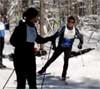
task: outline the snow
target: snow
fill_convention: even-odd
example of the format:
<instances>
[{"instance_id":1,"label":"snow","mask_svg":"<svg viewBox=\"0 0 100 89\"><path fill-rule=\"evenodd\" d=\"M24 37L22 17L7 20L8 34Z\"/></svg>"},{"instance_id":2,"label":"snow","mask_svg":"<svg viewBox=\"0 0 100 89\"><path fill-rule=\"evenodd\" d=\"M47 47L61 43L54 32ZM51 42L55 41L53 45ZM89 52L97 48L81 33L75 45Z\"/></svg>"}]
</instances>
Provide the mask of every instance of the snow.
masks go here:
<instances>
[{"instance_id":1,"label":"snow","mask_svg":"<svg viewBox=\"0 0 100 89\"><path fill-rule=\"evenodd\" d=\"M61 54L59 58L53 63L51 65L47 70L47 73L51 73L47 75L46 75L43 87L43 89L100 89L100 68L99 70L100 66L100 56L99 54L100 50L94 50L81 56L77 56L77 57L70 58L69 64L68 75L70 78L65 81L68 82L68 85L64 83L64 82L60 80L61 72L62 74L63 60L63 54ZM3 61L3 62L9 69L0 70L0 89L2 89L2 88L7 80L13 69L13 65L12 61L8 61L10 60L6 58ZM14 73L11 78L7 84L8 85L4 88L7 89L16 89L16 84L17 84L15 80L16 80L16 78L15 73ZM41 69L41 68L45 63L47 61L48 55L41 57L37 57L37 71ZM13 48L13 47L9 46L11 45L6 44L5 47L4 53L8 54L12 52ZM37 85L38 89L41 89L41 85L43 77L44 76L41 76L37 75ZM53 52L54 51L51 51L51 55ZM12 49L12 50L9 50L9 48ZM84 65L83 67L83 63L84 61ZM28 85L27 86L28 88Z\"/></svg>"},{"instance_id":2,"label":"snow","mask_svg":"<svg viewBox=\"0 0 100 89\"><path fill-rule=\"evenodd\" d=\"M96 49L89 52L83 55L71 58L70 57L69 63L68 74L67 76L71 77L66 80L66 82L69 84L64 84L66 83L60 80L63 66L63 53L55 60L47 70L46 72L51 74L46 75L45 77L44 86L43 84L43 89L100 89L100 56L100 42L98 42L98 41L100 37L100 32L94 32L94 34L90 40L89 39L90 36L92 31L88 31L88 27L87 26L87 30L82 29L81 31L84 35L84 42L83 49L88 48L96 48ZM3 62L8 68L3 70L4 69L0 69L0 89L2 89L8 78L12 72L13 70L13 62L8 59L9 58L5 58L4 57ZM6 41L4 42L6 42L4 50L4 54L7 55L11 53L12 53L14 48L9 44L10 33L7 30L6 33L6 38L5 36ZM43 66L47 60L48 56L47 54L46 56L38 57L36 57L37 61L36 60L37 66L37 71L39 71ZM16 86L17 84L15 80L16 80L16 76L15 73L14 73L11 78L8 82L5 88L6 89L16 89ZM43 76L41 76L37 75L37 85L38 89L41 89L42 79L43 81ZM78 50L77 47L77 45L78 41L76 40L73 47L73 50ZM45 44L49 47L50 45L50 43L47 43L49 44ZM49 51L49 49L50 48L46 48L47 51ZM53 51L51 51L51 55L50 56L52 55ZM27 89L28 89L28 85L27 84ZM83 65L84 63L84 67ZM94 38L96 39L93 39Z\"/></svg>"}]
</instances>

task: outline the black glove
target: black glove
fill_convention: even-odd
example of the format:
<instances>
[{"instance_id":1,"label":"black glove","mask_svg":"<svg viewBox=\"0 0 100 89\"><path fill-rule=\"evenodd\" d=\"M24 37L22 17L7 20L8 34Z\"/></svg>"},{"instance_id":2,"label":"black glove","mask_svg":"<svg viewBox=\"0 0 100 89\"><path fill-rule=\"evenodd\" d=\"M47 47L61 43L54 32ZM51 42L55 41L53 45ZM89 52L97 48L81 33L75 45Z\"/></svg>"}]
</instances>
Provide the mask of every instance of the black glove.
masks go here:
<instances>
[{"instance_id":1,"label":"black glove","mask_svg":"<svg viewBox=\"0 0 100 89\"><path fill-rule=\"evenodd\" d=\"M56 48L56 46L53 46L52 49L55 50Z\"/></svg>"},{"instance_id":2,"label":"black glove","mask_svg":"<svg viewBox=\"0 0 100 89\"><path fill-rule=\"evenodd\" d=\"M50 36L50 40L52 41L55 40L58 36L59 35L57 31L54 35Z\"/></svg>"},{"instance_id":3,"label":"black glove","mask_svg":"<svg viewBox=\"0 0 100 89\"><path fill-rule=\"evenodd\" d=\"M79 49L82 49L82 45L81 42L78 46Z\"/></svg>"},{"instance_id":4,"label":"black glove","mask_svg":"<svg viewBox=\"0 0 100 89\"><path fill-rule=\"evenodd\" d=\"M56 39L54 39L51 41L52 47L52 49L55 50L56 48Z\"/></svg>"}]
</instances>

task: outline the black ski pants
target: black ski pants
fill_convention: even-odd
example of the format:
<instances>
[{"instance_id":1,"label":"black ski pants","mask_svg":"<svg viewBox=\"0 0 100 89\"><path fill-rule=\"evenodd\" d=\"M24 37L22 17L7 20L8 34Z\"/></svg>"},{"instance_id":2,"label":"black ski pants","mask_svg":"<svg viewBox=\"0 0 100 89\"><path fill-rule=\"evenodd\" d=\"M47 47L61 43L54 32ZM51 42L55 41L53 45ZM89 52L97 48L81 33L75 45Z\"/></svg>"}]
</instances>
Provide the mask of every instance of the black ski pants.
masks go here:
<instances>
[{"instance_id":1,"label":"black ski pants","mask_svg":"<svg viewBox=\"0 0 100 89\"><path fill-rule=\"evenodd\" d=\"M42 69L43 72L47 70L46 69L50 66L50 64L56 60L63 51L64 53L64 63L63 67L62 76L63 77L65 78L67 73L68 66L69 58L71 54L71 46L70 48L68 47L65 48L61 47L57 47L54 52L52 56L46 63Z\"/></svg>"},{"instance_id":2,"label":"black ski pants","mask_svg":"<svg viewBox=\"0 0 100 89\"><path fill-rule=\"evenodd\" d=\"M0 37L0 64L2 64L2 58L4 46L4 37Z\"/></svg>"}]
</instances>

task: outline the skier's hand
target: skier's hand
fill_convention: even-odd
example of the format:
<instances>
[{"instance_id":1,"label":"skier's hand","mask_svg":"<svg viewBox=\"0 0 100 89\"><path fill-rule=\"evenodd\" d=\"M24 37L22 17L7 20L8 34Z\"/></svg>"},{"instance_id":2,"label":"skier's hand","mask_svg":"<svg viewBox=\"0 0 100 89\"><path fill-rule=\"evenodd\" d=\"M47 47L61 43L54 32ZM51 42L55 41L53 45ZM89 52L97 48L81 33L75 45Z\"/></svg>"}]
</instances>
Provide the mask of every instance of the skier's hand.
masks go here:
<instances>
[{"instance_id":1,"label":"skier's hand","mask_svg":"<svg viewBox=\"0 0 100 89\"><path fill-rule=\"evenodd\" d=\"M57 48L54 46L51 48L54 50Z\"/></svg>"},{"instance_id":2,"label":"skier's hand","mask_svg":"<svg viewBox=\"0 0 100 89\"><path fill-rule=\"evenodd\" d=\"M78 49L82 49L82 45L81 43L78 45Z\"/></svg>"},{"instance_id":3,"label":"skier's hand","mask_svg":"<svg viewBox=\"0 0 100 89\"><path fill-rule=\"evenodd\" d=\"M51 42L52 41L56 39L59 35L57 31L56 33L51 36L50 37Z\"/></svg>"},{"instance_id":4,"label":"skier's hand","mask_svg":"<svg viewBox=\"0 0 100 89\"><path fill-rule=\"evenodd\" d=\"M56 49L56 39L52 39L51 43L53 51L54 50Z\"/></svg>"}]
</instances>

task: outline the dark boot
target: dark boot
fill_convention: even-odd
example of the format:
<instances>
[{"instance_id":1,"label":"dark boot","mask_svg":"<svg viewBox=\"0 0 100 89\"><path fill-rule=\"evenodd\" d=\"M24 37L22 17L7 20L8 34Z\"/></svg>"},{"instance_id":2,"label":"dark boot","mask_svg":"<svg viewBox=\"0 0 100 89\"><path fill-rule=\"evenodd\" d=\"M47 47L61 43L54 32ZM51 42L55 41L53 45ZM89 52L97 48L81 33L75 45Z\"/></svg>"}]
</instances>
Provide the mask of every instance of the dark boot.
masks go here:
<instances>
[{"instance_id":1,"label":"dark boot","mask_svg":"<svg viewBox=\"0 0 100 89\"><path fill-rule=\"evenodd\" d=\"M6 68L6 66L2 64L0 64L0 68L3 69L1 68Z\"/></svg>"},{"instance_id":2,"label":"dark boot","mask_svg":"<svg viewBox=\"0 0 100 89\"><path fill-rule=\"evenodd\" d=\"M41 75L47 70L44 69L40 69L42 70L38 71L38 74Z\"/></svg>"}]
</instances>

